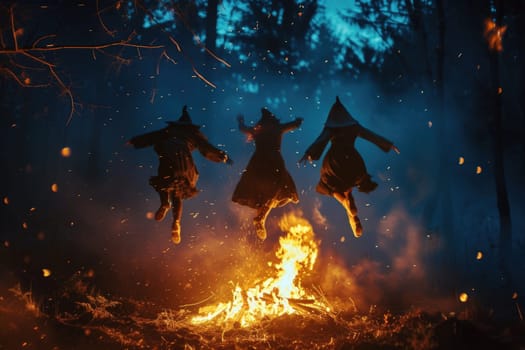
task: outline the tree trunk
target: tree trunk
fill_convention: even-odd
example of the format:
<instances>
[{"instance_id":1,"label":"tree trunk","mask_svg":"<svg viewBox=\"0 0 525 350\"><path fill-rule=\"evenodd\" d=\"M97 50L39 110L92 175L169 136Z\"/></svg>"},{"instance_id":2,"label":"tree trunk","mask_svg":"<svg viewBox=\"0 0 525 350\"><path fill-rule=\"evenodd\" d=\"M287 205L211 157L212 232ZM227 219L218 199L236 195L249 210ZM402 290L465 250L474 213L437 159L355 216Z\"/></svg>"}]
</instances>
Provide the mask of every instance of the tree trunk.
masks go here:
<instances>
[{"instance_id":1,"label":"tree trunk","mask_svg":"<svg viewBox=\"0 0 525 350\"><path fill-rule=\"evenodd\" d=\"M496 50L490 50L489 55L491 74L490 92L493 97L493 107L492 118L489 122L489 131L493 136L494 173L497 197L497 205L499 213L500 225L500 231L499 242L500 246L499 253L499 262L508 284L511 278L509 266L512 250L511 224L510 207L505 176L504 161L503 129L502 102L499 60L501 54ZM501 28L503 17L503 0L494 0L494 11L496 26Z\"/></svg>"},{"instance_id":2,"label":"tree trunk","mask_svg":"<svg viewBox=\"0 0 525 350\"><path fill-rule=\"evenodd\" d=\"M521 79L518 85L518 94L522 96L522 98L520 101L518 97L519 102L520 126L521 142L521 146L522 157L525 157L525 66L524 62L525 56L525 45L520 45L518 53L520 57L521 65ZM521 1L517 0L517 6L516 6L518 17L522 19L519 23L520 23L518 28L519 32L519 37L521 38L525 37L525 20L523 20L525 17L525 4ZM521 167L524 171L525 167Z\"/></svg>"},{"instance_id":3,"label":"tree trunk","mask_svg":"<svg viewBox=\"0 0 525 350\"><path fill-rule=\"evenodd\" d=\"M436 80L435 84L436 94L436 114L438 119L437 128L438 139L441 144L439 148L438 163L439 164L437 189L438 197L438 205L437 209L440 214L440 232L443 239L446 253L442 258L444 259L443 263L446 280L453 288L457 279L457 262L454 241L454 231L453 218L454 212L450 189L450 171L448 150L452 147L447 136L448 122L445 113L445 87L444 83L445 75L445 46L446 28L445 7L444 0L437 0L436 4L438 24L438 46L436 52Z\"/></svg>"}]
</instances>

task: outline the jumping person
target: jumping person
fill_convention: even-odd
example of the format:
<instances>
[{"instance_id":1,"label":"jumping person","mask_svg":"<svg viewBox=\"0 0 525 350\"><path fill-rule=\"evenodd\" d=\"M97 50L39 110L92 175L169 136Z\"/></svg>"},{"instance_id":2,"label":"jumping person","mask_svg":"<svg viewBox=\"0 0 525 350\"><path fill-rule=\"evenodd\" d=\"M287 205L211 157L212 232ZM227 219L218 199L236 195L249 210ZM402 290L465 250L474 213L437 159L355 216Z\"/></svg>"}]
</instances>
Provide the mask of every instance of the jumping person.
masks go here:
<instances>
[{"instance_id":1,"label":"jumping person","mask_svg":"<svg viewBox=\"0 0 525 350\"><path fill-rule=\"evenodd\" d=\"M315 190L321 194L331 196L337 200L346 210L349 222L355 237L361 237L363 228L357 214L358 210L352 195L352 190L355 186L360 192L369 193L376 189L377 183L373 181L368 173L363 159L354 146L356 138L360 137L374 144L386 152L393 150L399 154L398 148L392 142L360 125L343 106L337 96L336 101L331 108L323 129L320 135L306 151L298 163L303 163L307 161L318 160L322 155L327 144L331 141L331 145L324 158L320 172L320 179Z\"/></svg>"},{"instance_id":2,"label":"jumping person","mask_svg":"<svg viewBox=\"0 0 525 350\"><path fill-rule=\"evenodd\" d=\"M257 236L262 240L266 239L267 235L265 224L266 219L270 211L274 208L286 205L291 202L298 203L298 196L295 184L286 167L281 154L281 143L283 134L299 127L304 119L298 118L291 122L281 124L279 119L267 109L263 107L261 118L254 127L245 126L243 115L238 116L238 124L240 131L246 134L249 140L255 140L255 150L232 195L232 201L256 209L257 213L253 220Z\"/></svg>"},{"instance_id":3,"label":"jumping person","mask_svg":"<svg viewBox=\"0 0 525 350\"><path fill-rule=\"evenodd\" d=\"M226 153L210 144L204 134L199 130L199 126L193 124L185 105L181 116L177 121L169 121L167 126L162 129L134 137L128 142L136 148L153 147L159 159L158 174L150 178L149 183L158 193L160 198L160 206L155 215L156 221L162 221L171 207L173 217L172 230L172 240L175 244L179 244L181 240L181 229L182 201L195 196L198 192L196 186L199 174L192 157L192 151L198 149L203 156L211 161L232 164L231 160Z\"/></svg>"}]
</instances>

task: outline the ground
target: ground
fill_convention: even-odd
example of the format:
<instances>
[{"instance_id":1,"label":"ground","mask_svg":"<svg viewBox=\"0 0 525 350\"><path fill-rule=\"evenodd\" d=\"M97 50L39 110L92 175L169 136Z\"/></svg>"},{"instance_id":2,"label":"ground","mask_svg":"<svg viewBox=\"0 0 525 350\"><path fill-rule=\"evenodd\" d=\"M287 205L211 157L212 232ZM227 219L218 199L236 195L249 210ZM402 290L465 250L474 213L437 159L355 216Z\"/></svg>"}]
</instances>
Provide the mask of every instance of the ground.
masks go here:
<instances>
[{"instance_id":1,"label":"ground","mask_svg":"<svg viewBox=\"0 0 525 350\"><path fill-rule=\"evenodd\" d=\"M168 309L149 301L134 300L90 292L83 283L81 276L75 275L59 297L36 302L30 292L23 292L17 284L11 288L4 288L0 292L0 349L186 349L400 349L525 349L525 322L498 323L493 320L465 319L461 316L427 313L423 310L410 310L405 313L395 314L371 311L365 314L342 310L335 313L308 312L295 315L285 315L272 319L263 319L256 325L242 329L235 322L221 325L192 325L190 320L197 312L197 306L190 306L180 309Z\"/></svg>"}]
</instances>

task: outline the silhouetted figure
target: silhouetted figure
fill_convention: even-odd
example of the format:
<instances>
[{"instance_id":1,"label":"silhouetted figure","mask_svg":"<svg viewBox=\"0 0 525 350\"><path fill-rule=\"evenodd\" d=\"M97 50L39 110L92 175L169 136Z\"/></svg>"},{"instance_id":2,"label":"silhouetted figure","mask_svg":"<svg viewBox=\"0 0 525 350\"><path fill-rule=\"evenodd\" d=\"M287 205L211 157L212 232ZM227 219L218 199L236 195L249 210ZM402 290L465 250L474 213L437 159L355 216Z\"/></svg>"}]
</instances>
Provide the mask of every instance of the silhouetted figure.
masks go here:
<instances>
[{"instance_id":1,"label":"silhouetted figure","mask_svg":"<svg viewBox=\"0 0 525 350\"><path fill-rule=\"evenodd\" d=\"M295 183L286 168L280 149L283 134L299 127L303 119L298 117L292 122L281 124L278 118L265 108L263 108L261 118L253 128L245 125L243 116L238 116L238 123L240 131L248 135L249 139L255 141L255 150L233 193L232 200L242 205L248 206L257 210L257 214L254 218L254 224L257 235L263 241L267 235L265 227L265 221L271 209L285 205L290 202L297 203L298 199Z\"/></svg>"},{"instance_id":2,"label":"silhouetted figure","mask_svg":"<svg viewBox=\"0 0 525 350\"><path fill-rule=\"evenodd\" d=\"M159 158L158 174L150 178L149 183L159 194L161 204L154 217L158 221L163 220L171 207L173 215L172 234L172 241L177 245L181 240L180 234L181 228L180 223L182 211L182 200L195 196L198 192L196 186L199 174L192 157L192 151L198 149L203 156L211 161L231 164L232 162L224 151L218 149L211 145L198 126L193 124L190 116L185 105L182 111L182 116L176 121L167 122L168 126L162 129L133 137L129 142L136 148L153 147Z\"/></svg>"},{"instance_id":3,"label":"silhouetted figure","mask_svg":"<svg viewBox=\"0 0 525 350\"><path fill-rule=\"evenodd\" d=\"M377 183L373 181L367 171L364 161L354 146L356 138L361 137L373 143L386 152L393 150L399 153L397 147L390 141L381 136L376 134L360 125L350 114L341 103L337 96L336 101L332 106L321 134L307 150L299 162L318 160L322 155L327 144L331 141L331 145L323 160L319 181L316 188L317 192L334 197L345 208L355 237L360 237L362 233L362 226L357 213L357 208L351 192L354 186L361 192L369 193L377 188Z\"/></svg>"}]
</instances>

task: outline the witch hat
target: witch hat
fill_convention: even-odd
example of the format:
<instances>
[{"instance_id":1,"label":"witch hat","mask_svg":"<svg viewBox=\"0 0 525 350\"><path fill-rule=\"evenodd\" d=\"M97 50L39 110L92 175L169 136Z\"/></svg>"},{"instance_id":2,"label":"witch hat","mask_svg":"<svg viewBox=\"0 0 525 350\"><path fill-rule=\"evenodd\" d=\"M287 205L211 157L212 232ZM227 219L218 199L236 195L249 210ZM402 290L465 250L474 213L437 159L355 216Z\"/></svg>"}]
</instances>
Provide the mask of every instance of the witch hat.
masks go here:
<instances>
[{"instance_id":1,"label":"witch hat","mask_svg":"<svg viewBox=\"0 0 525 350\"><path fill-rule=\"evenodd\" d=\"M358 124L358 123L347 110L340 101L338 96L336 96L336 102L332 106L329 112L327 119L325 123L325 127L329 127L333 128L350 126Z\"/></svg>"},{"instance_id":2,"label":"witch hat","mask_svg":"<svg viewBox=\"0 0 525 350\"><path fill-rule=\"evenodd\" d=\"M183 125L199 127L199 126L193 124L192 121L192 120L187 110L187 106L185 104L182 110L182 114L177 121L167 121L166 123L170 125L176 126L177 125Z\"/></svg>"},{"instance_id":3,"label":"witch hat","mask_svg":"<svg viewBox=\"0 0 525 350\"><path fill-rule=\"evenodd\" d=\"M257 124L261 124L269 122L278 122L278 118L266 108L261 108L261 117L257 123Z\"/></svg>"},{"instance_id":4,"label":"witch hat","mask_svg":"<svg viewBox=\"0 0 525 350\"><path fill-rule=\"evenodd\" d=\"M188 112L187 113L187 108L186 104L183 108L181 117L178 120L179 124L180 123L192 124L192 121L190 116Z\"/></svg>"}]
</instances>

